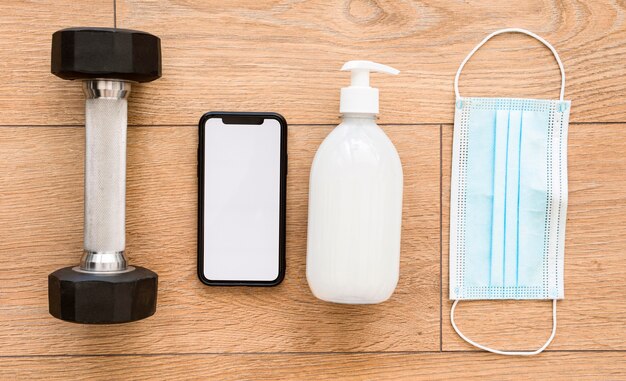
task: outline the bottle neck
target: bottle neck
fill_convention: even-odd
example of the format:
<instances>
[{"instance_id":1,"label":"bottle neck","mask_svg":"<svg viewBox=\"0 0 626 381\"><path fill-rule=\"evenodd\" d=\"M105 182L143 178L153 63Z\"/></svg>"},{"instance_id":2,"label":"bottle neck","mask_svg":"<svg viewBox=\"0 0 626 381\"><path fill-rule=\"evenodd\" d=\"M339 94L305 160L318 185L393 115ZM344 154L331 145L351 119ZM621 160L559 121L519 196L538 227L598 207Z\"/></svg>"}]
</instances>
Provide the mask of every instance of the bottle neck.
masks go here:
<instances>
[{"instance_id":1,"label":"bottle neck","mask_svg":"<svg viewBox=\"0 0 626 381\"><path fill-rule=\"evenodd\" d=\"M377 116L376 114L366 113L343 113L341 116L344 122L347 121L352 120L356 121L363 122L375 121Z\"/></svg>"}]
</instances>

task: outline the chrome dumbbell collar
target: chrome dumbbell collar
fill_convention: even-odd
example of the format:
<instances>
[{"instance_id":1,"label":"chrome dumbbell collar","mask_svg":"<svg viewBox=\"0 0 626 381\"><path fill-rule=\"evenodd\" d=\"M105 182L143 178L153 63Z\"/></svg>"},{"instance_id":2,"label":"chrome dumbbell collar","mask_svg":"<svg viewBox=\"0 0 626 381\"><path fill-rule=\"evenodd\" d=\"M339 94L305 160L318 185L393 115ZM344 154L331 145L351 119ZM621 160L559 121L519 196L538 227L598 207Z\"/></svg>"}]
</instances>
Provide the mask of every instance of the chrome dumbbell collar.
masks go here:
<instances>
[{"instance_id":1,"label":"chrome dumbbell collar","mask_svg":"<svg viewBox=\"0 0 626 381\"><path fill-rule=\"evenodd\" d=\"M87 80L83 81L83 91L87 99L127 99L131 90L131 82L121 80L99 79L95 79L93 80Z\"/></svg>"}]
</instances>

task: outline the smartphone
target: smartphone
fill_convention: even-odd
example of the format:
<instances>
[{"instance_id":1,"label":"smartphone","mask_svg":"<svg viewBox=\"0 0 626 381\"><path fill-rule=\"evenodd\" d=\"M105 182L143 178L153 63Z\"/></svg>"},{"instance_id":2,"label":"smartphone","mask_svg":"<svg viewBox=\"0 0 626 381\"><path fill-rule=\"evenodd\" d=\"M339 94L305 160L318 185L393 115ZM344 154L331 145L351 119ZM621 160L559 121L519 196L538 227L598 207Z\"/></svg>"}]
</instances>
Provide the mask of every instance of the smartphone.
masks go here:
<instances>
[{"instance_id":1,"label":"smartphone","mask_svg":"<svg viewBox=\"0 0 626 381\"><path fill-rule=\"evenodd\" d=\"M287 151L287 123L281 115L272 113L210 112L203 115L199 122L198 168L199 199L198 230L198 275L201 281L207 285L228 286L275 286L283 280L285 272L285 238Z\"/></svg>"}]
</instances>

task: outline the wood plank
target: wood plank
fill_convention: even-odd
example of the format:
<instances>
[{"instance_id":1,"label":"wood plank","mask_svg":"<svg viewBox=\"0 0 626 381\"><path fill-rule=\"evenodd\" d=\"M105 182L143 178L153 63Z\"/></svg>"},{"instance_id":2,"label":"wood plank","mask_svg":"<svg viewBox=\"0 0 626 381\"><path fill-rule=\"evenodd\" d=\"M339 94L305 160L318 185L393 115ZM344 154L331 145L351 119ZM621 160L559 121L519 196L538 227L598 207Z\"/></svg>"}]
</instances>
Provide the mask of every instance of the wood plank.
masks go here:
<instances>
[{"instance_id":1,"label":"wood plank","mask_svg":"<svg viewBox=\"0 0 626 381\"><path fill-rule=\"evenodd\" d=\"M626 187L626 158L621 153L626 151L626 142L623 138L624 125L570 125L568 155L569 185L569 199L565 254L565 300L558 302L558 327L556 337L549 350L571 350L590 349L605 350L626 349L626 315L626 302L623 297L626 293L626 254L623 249L626 244L626 196L623 191ZM521 349L533 349L541 346L548 336L551 328L551 301L474 301L460 303L457 309L457 323L466 335L478 342L498 348ZM472 348L458 337L449 323L450 303L447 299L449 287L448 273L449 211L452 128L447 125L443 131L443 244L443 350L455 350Z\"/></svg>"},{"instance_id":2,"label":"wood plank","mask_svg":"<svg viewBox=\"0 0 626 381\"><path fill-rule=\"evenodd\" d=\"M386 0L377 2L349 1L344 2L298 1L229 2L200 0L140 1L119 0L119 26L149 31L161 37L163 46L163 78L156 82L135 87L131 96L130 120L131 124L195 124L203 112L210 110L263 110L280 112L292 123L335 123L338 112L339 88L348 84L349 75L338 70L346 60L369 59L394 66L403 72L397 77L375 75L371 82L381 88L381 123L451 123L453 116L453 77L462 59L487 34L500 27L521 26L536 32L552 42L561 55L568 75L566 96L575 104L572 122L626 122L626 103L615 101L626 92L626 83L617 79L625 76L626 31L621 22L625 3L608 1L552 2L507 0L503 1L443 2L435 0L416 2ZM49 74L50 35L59 28L80 25L110 25L110 11L98 1L78 2L63 0L38 2L35 8L29 0L0 2L0 11L4 16L0 22L0 78L5 90L0 93L0 125L83 124L83 97L78 84L62 81ZM548 51L537 42L522 36L502 36L485 46L467 66L461 85L462 95L489 95L556 98L560 79L557 67Z\"/></svg>"},{"instance_id":3,"label":"wood plank","mask_svg":"<svg viewBox=\"0 0 626 381\"><path fill-rule=\"evenodd\" d=\"M0 323L0 355L158 353L185 352L336 351L439 350L439 126L384 126L398 148L405 169L405 186L402 243L401 280L391 301L375 306L341 306L318 301L311 294L305 279L305 256L309 167L316 149L332 128L316 126L290 127L287 232L287 272L285 281L277 288L210 288L201 284L196 277L197 184L196 173L197 129L192 127L135 127L129 129L127 209L127 251L132 263L150 268L160 275L158 311L155 316L140 322L116 326L88 326L60 322L47 314L47 275L58 268L76 264L82 251L82 173L84 129L75 127L0 128L0 172L6 174L0 181Z\"/></svg>"},{"instance_id":4,"label":"wood plank","mask_svg":"<svg viewBox=\"0 0 626 381\"><path fill-rule=\"evenodd\" d=\"M77 103L73 101L83 96L79 84L72 84L62 81L50 73L50 62L52 33L63 28L85 26L107 27L113 25L113 4L109 1L96 1L46 0L34 2L27 0L0 2L0 69L0 79L13 95L4 94L0 96L0 125L31 125L75 123L79 108ZM52 98L63 97L72 94L67 103L61 99L51 102ZM84 119L80 116L81 124Z\"/></svg>"},{"instance_id":5,"label":"wood plank","mask_svg":"<svg viewBox=\"0 0 626 381\"><path fill-rule=\"evenodd\" d=\"M533 379L567 380L576 379L626 379L626 353L548 353L532 358L496 356L482 353L384 354L265 355L258 354L244 355L224 355L83 357L7 358L0 359L0 376L4 379L24 379L123 380L152 380L156 377L165 380L175 379L266 380L335 380L340 379L363 380L422 380L445 379L481 380L488 379L506 380Z\"/></svg>"}]
</instances>

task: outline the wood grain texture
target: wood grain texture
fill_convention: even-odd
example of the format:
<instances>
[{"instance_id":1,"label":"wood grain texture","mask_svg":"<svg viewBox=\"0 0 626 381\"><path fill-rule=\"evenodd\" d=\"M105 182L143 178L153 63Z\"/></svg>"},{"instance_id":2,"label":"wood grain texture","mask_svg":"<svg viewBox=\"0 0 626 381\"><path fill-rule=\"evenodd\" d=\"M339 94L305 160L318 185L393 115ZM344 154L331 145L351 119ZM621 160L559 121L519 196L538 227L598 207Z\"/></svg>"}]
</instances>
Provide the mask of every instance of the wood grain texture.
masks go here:
<instances>
[{"instance_id":1,"label":"wood grain texture","mask_svg":"<svg viewBox=\"0 0 626 381\"><path fill-rule=\"evenodd\" d=\"M0 2L0 160L0 379L311 379L408 380L425 379L626 379L626 253L626 157L626 103L621 100L626 92L626 4L622 1L600 0L557 1L311 0L220 1L216 0L118 0L118 26L152 32L163 39L163 79L133 87L129 109L127 239L130 262L155 270L160 277L158 314L141 322L115 326L83 326L57 321L47 313L47 275L55 269L77 263L82 249L84 128L84 102L80 84L61 80L50 74L51 33L70 26L112 26L112 1L12 0ZM448 214L453 111L453 77L462 59L486 34L503 27L525 27L548 39L560 53L567 73L566 99L572 99L572 123L569 137L570 188L565 267L565 301L559 302L558 335L546 353L534 358L512 358L480 353L460 340L449 325L448 278ZM392 300L377 306L341 306L320 302L311 295L305 279L308 172L316 147L338 121L339 89L349 83L349 74L338 71L350 59L369 59L401 69L400 76L372 75L372 84L381 90L381 122L400 153L405 174L401 277ZM196 279L196 124L202 112L218 110L279 111L290 122L287 230L287 277L278 288L207 288ZM468 64L461 78L461 95L557 98L560 74L548 50L526 36L506 35L489 42ZM550 305L546 302L465 302L458 308L458 323L470 337L502 349L530 349L542 344L550 329Z\"/></svg>"},{"instance_id":2,"label":"wood grain texture","mask_svg":"<svg viewBox=\"0 0 626 381\"><path fill-rule=\"evenodd\" d=\"M381 123L451 123L453 116L453 77L460 62L476 43L495 29L514 26L527 28L547 38L561 54L568 76L566 96L576 105L570 119L574 122L626 122L626 104L619 100L626 92L624 60L626 56L625 4L613 1L584 1L518 0L458 2L391 0L368 1L362 0L321 1L279 0L260 1L182 0L119 0L118 25L152 32L163 39L163 78L155 82L135 87L131 98L130 124L195 124L202 113L208 110L270 110L280 112L292 123L335 123L338 112L339 88L348 85L349 75L338 71L344 62L353 59L370 59L397 67L402 72L398 77L374 75L372 81L381 91ZM83 96L77 84L62 81L49 73L50 35L59 28L80 25L111 26L110 3L92 0L82 2L13 0L0 2L0 80L4 89L0 94L0 125L83 124ZM559 79L557 67L548 50L528 37L511 35L496 38L470 62L462 79L462 95L500 95L557 98Z\"/></svg>"},{"instance_id":3,"label":"wood grain texture","mask_svg":"<svg viewBox=\"0 0 626 381\"><path fill-rule=\"evenodd\" d=\"M0 377L4 379L24 379L121 380L170 380L174 379L197 380L215 379L224 380L335 380L339 379L362 380L447 380L451 379L478 380L492 379L499 380L541 379L560 380L582 379L587 380L624 380L626 376L623 364L626 360L626 353L546 353L534 358L495 357L484 353L437 353L433 354L379 354L269 355L258 354L246 355L133 356L113 357L64 357L6 358L0 359Z\"/></svg>"},{"instance_id":4,"label":"wood grain texture","mask_svg":"<svg viewBox=\"0 0 626 381\"><path fill-rule=\"evenodd\" d=\"M401 281L391 301L375 306L345 306L321 302L312 296L305 279L308 173L314 153L331 127L297 126L289 130L289 158L287 232L287 276L277 288L212 288L202 285L196 277L197 188L196 169L197 127L136 127L128 130L127 249L131 263L146 266L160 275L157 315L144 321L116 326L89 326L60 322L47 313L47 275L58 268L77 264L82 250L82 165L84 129L74 127L0 128L0 172L6 174L0 182L0 233L0 355L169 353L194 352L410 351L439 349L439 126L385 126L386 130L400 151L405 170L405 185L402 242Z\"/></svg>"},{"instance_id":5,"label":"wood grain texture","mask_svg":"<svg viewBox=\"0 0 626 381\"><path fill-rule=\"evenodd\" d=\"M565 299L558 302L558 325L557 334L549 350L606 349L626 350L626 299L626 265L626 196L625 192L626 144L623 135L626 125L570 125L568 150L569 196L565 252ZM549 335L551 327L551 301L465 301L457 306L456 323L467 336L480 343L497 348L526 350L540 347ZM443 136L443 243L443 341L443 350L455 350L472 348L458 337L449 323L450 301L446 300L449 293L448 262L449 214L452 126L445 126Z\"/></svg>"}]
</instances>

